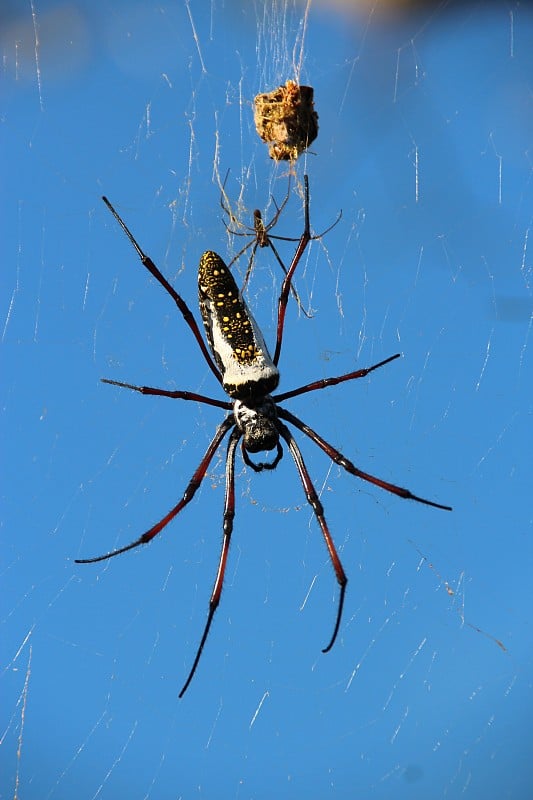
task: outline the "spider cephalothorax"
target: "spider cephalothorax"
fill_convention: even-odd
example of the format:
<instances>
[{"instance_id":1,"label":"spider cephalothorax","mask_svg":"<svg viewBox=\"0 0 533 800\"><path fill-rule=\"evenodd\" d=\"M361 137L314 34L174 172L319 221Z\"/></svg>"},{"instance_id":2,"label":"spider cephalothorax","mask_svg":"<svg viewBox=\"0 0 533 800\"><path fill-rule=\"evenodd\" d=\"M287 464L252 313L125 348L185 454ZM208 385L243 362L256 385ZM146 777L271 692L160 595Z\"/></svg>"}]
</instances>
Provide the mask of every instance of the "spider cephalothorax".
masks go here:
<instances>
[{"instance_id":1,"label":"spider cephalothorax","mask_svg":"<svg viewBox=\"0 0 533 800\"><path fill-rule=\"evenodd\" d=\"M276 424L277 416L275 404L270 396L266 396L256 403L252 401L246 402L237 399L232 409L237 427L242 432L244 448L251 453L273 450L279 444L279 433Z\"/></svg>"},{"instance_id":2,"label":"spider cephalothorax","mask_svg":"<svg viewBox=\"0 0 533 800\"><path fill-rule=\"evenodd\" d=\"M445 510L450 507L420 497L403 488L361 470L311 428L279 404L283 401L306 393L360 378L398 358L396 354L374 365L335 377L318 380L281 394L271 395L279 383L278 365L282 344L285 315L293 274L310 239L308 180L304 175L305 195L305 225L290 266L286 273L279 299L276 344L273 358L269 353L260 330L245 302L229 269L215 252L207 251L201 258L199 269L199 296L201 313L211 354L206 346L194 317L186 303L164 277L151 259L143 252L127 227L107 199L103 199L135 248L143 264L171 296L192 332L210 369L232 401L220 400L184 390L172 391L103 379L108 383L146 394L199 402L226 410L228 414L218 427L200 463L189 482L181 499L165 516L133 542L116 550L88 559L77 559L77 563L91 563L111 558L152 540L191 500L205 476L209 466L224 437L229 433L226 461L226 489L223 516L223 540L217 572L210 600L208 616L192 667L179 696L183 696L196 671L222 591L235 510L234 478L236 449L240 439L243 459L255 472L276 467L283 455L282 440L286 444L296 466L307 500L312 507L326 544L340 589L336 618L331 639L322 652L328 652L335 642L341 621L347 579L324 515L324 510L292 432L284 423L288 422L309 438L331 459L349 473L400 497ZM255 464L247 454L277 449L273 461Z\"/></svg>"}]
</instances>

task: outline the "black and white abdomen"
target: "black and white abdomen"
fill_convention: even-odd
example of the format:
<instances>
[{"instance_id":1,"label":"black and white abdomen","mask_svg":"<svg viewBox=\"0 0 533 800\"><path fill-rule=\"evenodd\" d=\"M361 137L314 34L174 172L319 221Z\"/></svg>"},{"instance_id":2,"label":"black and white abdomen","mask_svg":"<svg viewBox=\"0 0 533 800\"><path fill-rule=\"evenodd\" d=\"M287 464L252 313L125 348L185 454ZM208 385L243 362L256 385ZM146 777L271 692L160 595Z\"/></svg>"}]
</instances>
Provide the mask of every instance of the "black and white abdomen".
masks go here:
<instances>
[{"instance_id":1,"label":"black and white abdomen","mask_svg":"<svg viewBox=\"0 0 533 800\"><path fill-rule=\"evenodd\" d=\"M247 401L263 398L275 389L279 382L279 372L269 353L260 330L242 297L231 273L221 258L214 251L206 251L201 257L198 274L199 304L209 345L217 365L221 371L224 391L232 398Z\"/></svg>"}]
</instances>

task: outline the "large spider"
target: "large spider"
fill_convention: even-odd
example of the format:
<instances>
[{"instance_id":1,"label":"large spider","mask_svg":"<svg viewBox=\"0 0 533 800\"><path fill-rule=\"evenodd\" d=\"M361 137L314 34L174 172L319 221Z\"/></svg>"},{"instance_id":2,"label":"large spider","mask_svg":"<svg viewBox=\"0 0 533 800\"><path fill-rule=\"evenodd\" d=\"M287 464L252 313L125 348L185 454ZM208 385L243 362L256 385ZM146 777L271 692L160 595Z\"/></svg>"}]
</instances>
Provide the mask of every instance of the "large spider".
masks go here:
<instances>
[{"instance_id":1,"label":"large spider","mask_svg":"<svg viewBox=\"0 0 533 800\"><path fill-rule=\"evenodd\" d=\"M146 394L199 402L226 410L228 414L218 427L201 461L189 482L181 499L163 518L130 544L102 555L86 559L76 559L76 563L92 563L111 558L152 540L191 500L205 477L208 467L226 434L230 432L226 458L226 485L223 518L223 541L206 623L192 666L178 697L183 697L195 673L221 596L235 512L234 474L236 449L240 440L244 463L256 472L274 469L283 456L282 439L294 460L307 500L312 508L323 535L340 589L337 612L332 635L323 652L328 652L334 644L341 622L347 579L327 524L323 508L293 434L284 422L290 423L307 436L330 458L349 473L400 497L445 510L452 508L415 495L410 491L361 470L305 423L278 403L303 394L363 377L401 356L396 354L374 365L338 376L315 381L283 393L271 395L279 383L278 365L282 344L285 317L292 277L305 249L312 237L310 232L308 178L304 176L305 187L304 228L282 286L279 298L276 342L274 356L270 356L259 328L242 297L231 273L220 257L212 251L205 252L200 259L198 279L200 309L211 355L202 337L198 326L188 306L142 249L107 198L102 198L136 249L143 264L173 299L196 339L207 364L231 400L220 400L187 391L172 391L103 379L107 383ZM273 460L255 463L250 454L276 450Z\"/></svg>"}]
</instances>

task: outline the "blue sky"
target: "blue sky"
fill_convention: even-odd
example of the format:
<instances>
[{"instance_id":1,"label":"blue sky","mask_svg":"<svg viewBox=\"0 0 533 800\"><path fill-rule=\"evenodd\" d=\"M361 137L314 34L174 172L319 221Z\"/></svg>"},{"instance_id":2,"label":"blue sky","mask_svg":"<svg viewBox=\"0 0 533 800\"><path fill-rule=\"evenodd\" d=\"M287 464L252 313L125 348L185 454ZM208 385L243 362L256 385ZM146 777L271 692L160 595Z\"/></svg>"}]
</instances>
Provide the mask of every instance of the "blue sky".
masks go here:
<instances>
[{"instance_id":1,"label":"blue sky","mask_svg":"<svg viewBox=\"0 0 533 800\"><path fill-rule=\"evenodd\" d=\"M525 797L532 770L528 745L531 708L531 407L531 84L533 17L525 4L484 3L385 19L379 5L358 14L311 5L305 27L303 8L284 4L80 3L64 6L49 1L29 5L3 20L4 247L2 345L3 377L2 797L297 798ZM151 545L100 565L75 565L73 559L99 554L135 539L176 504L222 416L218 409L140 395L100 383L101 378L223 396L174 304L144 269L99 197L105 192L143 246L197 315L196 269L201 252L212 248L229 261L244 242L225 233L217 170L241 222L248 225L257 206L268 220L287 192L287 166L273 164L253 128L252 97L297 76L314 89L320 136L297 165L290 198L273 233L297 238L302 230L301 177L310 175L312 227L319 234L343 211L338 226L309 248L295 276L307 318L290 302L281 361L281 391L372 364L400 351L403 357L365 379L287 401L285 405L366 471L455 508L450 514L398 499L349 477L297 433L349 580L339 641L327 656L320 653L330 637L339 593L327 553L288 452L273 474L252 475L237 455L237 512L224 593L197 674L183 700L177 698L202 634L221 541L225 448L214 460L195 500ZM258 253L247 298L269 342L273 343L280 271L267 250ZM280 241L279 249L288 264L296 245Z\"/></svg>"}]
</instances>

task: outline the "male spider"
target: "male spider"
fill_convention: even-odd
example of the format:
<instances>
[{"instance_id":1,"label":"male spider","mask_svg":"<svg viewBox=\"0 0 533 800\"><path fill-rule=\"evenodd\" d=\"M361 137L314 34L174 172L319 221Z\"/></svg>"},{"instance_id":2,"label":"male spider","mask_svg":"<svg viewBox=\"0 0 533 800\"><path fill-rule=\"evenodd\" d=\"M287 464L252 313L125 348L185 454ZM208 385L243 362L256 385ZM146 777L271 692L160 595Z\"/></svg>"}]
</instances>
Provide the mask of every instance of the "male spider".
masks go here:
<instances>
[{"instance_id":1,"label":"male spider","mask_svg":"<svg viewBox=\"0 0 533 800\"><path fill-rule=\"evenodd\" d=\"M273 196L271 198L276 210L269 222L265 223L261 212L258 208L253 211L253 227L245 225L239 221L233 212L225 191L225 187L229 173L229 169L221 188L220 205L228 217L230 224L224 223L228 233L235 236L250 237L250 239L232 259L227 266L229 270L235 262L251 247L251 251L247 268L241 290L241 295L245 291L251 274L257 249L270 247L277 261L286 277L287 270L272 240L295 242L300 240L296 238L269 234L276 224L290 197L291 180L289 175L287 192L280 206L276 202ZM312 316L304 309L296 289L291 281L290 290L303 314L307 317ZM342 210L334 223L321 233L310 237L310 241L320 239L336 226L342 215ZM237 225L245 230L233 230L229 225Z\"/></svg>"},{"instance_id":2,"label":"male spider","mask_svg":"<svg viewBox=\"0 0 533 800\"><path fill-rule=\"evenodd\" d=\"M198 326L188 306L142 249L107 198L102 198L134 247L143 264L172 297L198 343L206 362L231 401L225 401L186 391L172 391L103 379L107 383L146 394L199 402L223 409L229 412L219 425L200 463L186 487L183 497L163 518L130 544L94 558L76 559L76 563L92 563L111 558L152 540L190 502L205 476L208 468L224 437L230 430L226 459L226 484L223 517L223 541L206 623L191 669L178 697L184 695L196 671L222 591L235 511L234 473L236 448L240 440L243 460L255 472L274 469L284 455L280 439L285 442L295 463L307 500L312 508L323 535L340 589L337 612L332 635L323 652L328 652L334 644L341 622L347 579L327 524L323 508L293 434L283 421L290 423L307 436L331 459L349 473L400 497L445 510L452 508L414 495L410 491L361 470L299 418L280 406L280 402L306 393L360 378L398 358L400 354L396 354L374 365L335 377L321 379L280 394L270 395L278 386L280 375L277 367L281 351L285 317L292 277L305 249L312 238L310 231L308 178L304 176L305 187L304 228L279 296L275 356L270 356L259 328L242 297L231 273L220 257L212 251L205 252L200 259L198 280L200 309L211 354L206 347ZM276 449L273 461L255 463L249 454Z\"/></svg>"}]
</instances>

